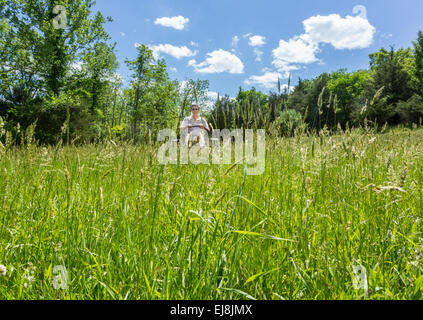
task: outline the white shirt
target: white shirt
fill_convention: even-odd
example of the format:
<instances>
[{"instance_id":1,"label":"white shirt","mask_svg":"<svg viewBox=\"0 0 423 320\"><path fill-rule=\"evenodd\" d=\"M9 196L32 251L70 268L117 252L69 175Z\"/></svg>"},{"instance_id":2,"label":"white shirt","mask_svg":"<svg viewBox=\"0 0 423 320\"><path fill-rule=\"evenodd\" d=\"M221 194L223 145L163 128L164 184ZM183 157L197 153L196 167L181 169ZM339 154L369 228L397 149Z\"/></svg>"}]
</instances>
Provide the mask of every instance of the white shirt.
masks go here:
<instances>
[{"instance_id":1,"label":"white shirt","mask_svg":"<svg viewBox=\"0 0 423 320\"><path fill-rule=\"evenodd\" d=\"M195 117L191 116L186 118L182 121L181 128L182 129L188 128L189 125L193 126L193 128L189 128L188 130L188 134L189 133L197 134L202 132L202 129L199 127L197 126L203 125L206 130L210 131L209 125L208 124L206 120L199 116L198 120L193 118Z\"/></svg>"}]
</instances>

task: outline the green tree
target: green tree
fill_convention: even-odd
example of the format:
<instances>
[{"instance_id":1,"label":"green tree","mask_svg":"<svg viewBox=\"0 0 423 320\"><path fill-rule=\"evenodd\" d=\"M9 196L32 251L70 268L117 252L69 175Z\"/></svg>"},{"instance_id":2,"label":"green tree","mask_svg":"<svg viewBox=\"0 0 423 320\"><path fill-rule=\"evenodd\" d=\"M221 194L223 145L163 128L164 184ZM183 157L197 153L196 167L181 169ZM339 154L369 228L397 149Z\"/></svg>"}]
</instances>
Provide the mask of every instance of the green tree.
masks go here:
<instances>
[{"instance_id":1,"label":"green tree","mask_svg":"<svg viewBox=\"0 0 423 320\"><path fill-rule=\"evenodd\" d=\"M412 90L411 86L413 58L411 49L401 49L395 52L392 46L391 50L382 49L378 52L370 55L370 62L371 70L373 73L374 93L383 87L384 89L383 95L386 99L386 104L395 104L399 101L407 101L412 95Z\"/></svg>"},{"instance_id":2,"label":"green tree","mask_svg":"<svg viewBox=\"0 0 423 320\"><path fill-rule=\"evenodd\" d=\"M106 41L110 39L109 35L104 31L103 25L106 21L99 11L92 17L90 8L94 5L94 0L9 0L5 6L1 18L6 18L11 29L5 43L10 46L10 52L13 53L20 49L28 53L24 56L9 55L7 63L13 67L22 61L30 67L35 75L44 82L45 93L58 96L64 85L69 66L83 49L99 41ZM60 6L66 11L55 10ZM29 62L33 62L31 66Z\"/></svg>"},{"instance_id":3,"label":"green tree","mask_svg":"<svg viewBox=\"0 0 423 320\"><path fill-rule=\"evenodd\" d=\"M415 70L414 68L415 84L416 92L421 96L423 97L423 32L419 30L418 34L418 38L417 41L413 42L414 48L414 54Z\"/></svg>"},{"instance_id":4,"label":"green tree","mask_svg":"<svg viewBox=\"0 0 423 320\"><path fill-rule=\"evenodd\" d=\"M135 60L130 60L128 58L125 62L130 70L132 71L132 76L130 96L131 101L130 103L132 110L133 136L137 135L138 128L138 124L142 117L142 107L147 101L148 90L153 80L153 69L154 59L152 50L143 44L138 46L137 47L137 56Z\"/></svg>"},{"instance_id":5,"label":"green tree","mask_svg":"<svg viewBox=\"0 0 423 320\"><path fill-rule=\"evenodd\" d=\"M160 128L171 126L171 123L176 121L178 114L176 105L178 100L178 83L174 81L170 81L165 61L161 59L156 60L151 49L144 44L137 46L137 58L133 60L126 59L126 64L132 72L132 76L131 86L127 94L130 100L132 128L132 137L138 139L139 136L146 137L156 133Z\"/></svg>"},{"instance_id":6,"label":"green tree","mask_svg":"<svg viewBox=\"0 0 423 320\"><path fill-rule=\"evenodd\" d=\"M95 43L93 47L87 50L82 57L87 73L87 79L91 101L91 105L90 109L92 114L94 114L96 110L100 108L99 101L101 96L106 90L110 89L109 83L110 84L118 65L116 56L114 52L114 46L109 46L107 43L102 42L98 43Z\"/></svg>"},{"instance_id":7,"label":"green tree","mask_svg":"<svg viewBox=\"0 0 423 320\"><path fill-rule=\"evenodd\" d=\"M336 126L339 123L344 126L348 121L356 120L352 118L354 104L361 100L367 84L371 81L371 76L368 70L362 70L350 73L347 73L344 69L332 74L330 80L327 85L328 90L332 93L332 100L330 105L328 105L328 120ZM335 117L337 123L333 123L331 119L335 121Z\"/></svg>"}]
</instances>

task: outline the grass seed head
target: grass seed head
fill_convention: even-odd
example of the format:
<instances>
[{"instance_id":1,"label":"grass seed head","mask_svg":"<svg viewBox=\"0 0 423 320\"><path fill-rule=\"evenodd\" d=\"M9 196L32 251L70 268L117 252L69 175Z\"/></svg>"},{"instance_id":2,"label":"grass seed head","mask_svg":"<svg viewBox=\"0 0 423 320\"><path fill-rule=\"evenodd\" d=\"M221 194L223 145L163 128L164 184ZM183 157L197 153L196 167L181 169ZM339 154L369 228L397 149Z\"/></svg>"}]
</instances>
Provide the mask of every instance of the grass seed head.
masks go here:
<instances>
[{"instance_id":1,"label":"grass seed head","mask_svg":"<svg viewBox=\"0 0 423 320\"><path fill-rule=\"evenodd\" d=\"M67 168L65 168L64 171L66 180L69 181L70 180L70 176L69 172Z\"/></svg>"}]
</instances>

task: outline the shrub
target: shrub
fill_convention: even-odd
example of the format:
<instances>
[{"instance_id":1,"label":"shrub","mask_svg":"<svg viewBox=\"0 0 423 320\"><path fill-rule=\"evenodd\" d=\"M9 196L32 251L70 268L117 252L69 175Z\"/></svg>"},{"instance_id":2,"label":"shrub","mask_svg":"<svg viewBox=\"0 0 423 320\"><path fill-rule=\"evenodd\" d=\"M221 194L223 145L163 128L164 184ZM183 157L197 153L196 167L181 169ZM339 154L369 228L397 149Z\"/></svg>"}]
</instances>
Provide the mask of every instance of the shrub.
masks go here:
<instances>
[{"instance_id":1,"label":"shrub","mask_svg":"<svg viewBox=\"0 0 423 320\"><path fill-rule=\"evenodd\" d=\"M95 117L89 111L89 107L82 102L68 96L60 95L59 97L45 102L39 106L37 115L34 116L38 122L35 136L40 142L50 144L55 143L62 138L65 143L67 140L67 132L69 132L69 140L72 141L76 139L80 142L89 142L96 138L95 121ZM69 113L69 123L67 123L68 111Z\"/></svg>"},{"instance_id":2,"label":"shrub","mask_svg":"<svg viewBox=\"0 0 423 320\"><path fill-rule=\"evenodd\" d=\"M420 119L423 118L423 99L422 97L418 95L414 95L407 101L403 102L399 102L397 106L397 112L401 120L401 122L406 123L419 123Z\"/></svg>"},{"instance_id":3,"label":"shrub","mask_svg":"<svg viewBox=\"0 0 423 320\"><path fill-rule=\"evenodd\" d=\"M277 124L279 125L280 131L281 134L291 136L294 132L294 130L301 126L303 123L302 115L298 112L292 109L289 109L282 111L279 116L276 120Z\"/></svg>"}]
</instances>

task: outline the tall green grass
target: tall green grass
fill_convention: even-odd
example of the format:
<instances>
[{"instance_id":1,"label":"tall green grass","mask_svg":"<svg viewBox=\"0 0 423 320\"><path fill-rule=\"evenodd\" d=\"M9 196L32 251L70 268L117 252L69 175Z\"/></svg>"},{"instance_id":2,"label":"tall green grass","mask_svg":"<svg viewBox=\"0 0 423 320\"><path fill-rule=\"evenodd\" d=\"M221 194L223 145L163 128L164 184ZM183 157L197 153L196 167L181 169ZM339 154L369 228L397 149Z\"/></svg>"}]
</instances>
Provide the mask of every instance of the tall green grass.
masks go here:
<instances>
[{"instance_id":1,"label":"tall green grass","mask_svg":"<svg viewBox=\"0 0 423 320\"><path fill-rule=\"evenodd\" d=\"M246 176L243 166L159 165L154 157L158 147L113 142L102 145L41 147L2 148L0 163L0 263L7 268L7 275L0 278L0 299L421 299L423 291L422 259L423 175L423 130L396 129L379 135L368 129L310 136L301 134L291 138L267 140L266 171L262 176ZM67 290L56 290L52 284L52 270L57 264L67 267L70 278ZM367 269L369 291L358 290L353 287L353 266L362 265Z\"/></svg>"}]
</instances>

